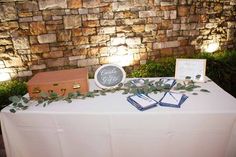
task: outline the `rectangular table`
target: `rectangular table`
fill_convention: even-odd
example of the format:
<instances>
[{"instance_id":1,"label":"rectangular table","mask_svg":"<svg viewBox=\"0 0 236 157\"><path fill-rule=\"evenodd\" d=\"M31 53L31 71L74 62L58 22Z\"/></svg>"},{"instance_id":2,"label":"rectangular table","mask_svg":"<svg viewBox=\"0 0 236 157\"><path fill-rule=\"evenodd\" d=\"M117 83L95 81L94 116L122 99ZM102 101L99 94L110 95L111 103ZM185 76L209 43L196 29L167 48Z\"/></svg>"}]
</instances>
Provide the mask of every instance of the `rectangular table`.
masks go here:
<instances>
[{"instance_id":1,"label":"rectangular table","mask_svg":"<svg viewBox=\"0 0 236 157\"><path fill-rule=\"evenodd\" d=\"M84 100L74 100L70 104L63 101L53 103L46 107L39 106L35 106L36 102L31 102L31 107L24 111L19 111L14 114L9 112L9 106L1 111L1 127L7 154L8 157L134 157L232 157L236 157L236 99L223 90L213 82L199 83L204 89L208 89L210 93L199 92L198 96L187 93L189 97L181 108L171 108L159 106L143 112L139 111L126 101L127 95L123 95L119 92L93 98L88 98ZM94 88L94 81L90 80L91 88ZM155 98L154 94L150 95Z\"/></svg>"}]
</instances>

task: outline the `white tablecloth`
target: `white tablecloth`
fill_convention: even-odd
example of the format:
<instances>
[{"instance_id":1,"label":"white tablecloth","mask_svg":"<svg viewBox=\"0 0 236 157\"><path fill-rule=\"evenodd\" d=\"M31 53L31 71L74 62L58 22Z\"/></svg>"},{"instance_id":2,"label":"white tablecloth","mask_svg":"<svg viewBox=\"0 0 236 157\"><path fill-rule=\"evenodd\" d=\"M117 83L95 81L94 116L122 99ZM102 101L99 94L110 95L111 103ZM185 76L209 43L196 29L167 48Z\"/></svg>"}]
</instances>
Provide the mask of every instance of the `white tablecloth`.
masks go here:
<instances>
[{"instance_id":1,"label":"white tablecloth","mask_svg":"<svg viewBox=\"0 0 236 157\"><path fill-rule=\"evenodd\" d=\"M10 113L8 107L2 110L1 115L1 124L4 141L8 157L133 157L231 157L236 157L236 99L224 91L213 82L201 83L202 88L208 89L210 93L197 92L200 94L196 95L187 94L189 97L181 108L158 107L142 112L137 109L127 102L126 97L129 95L123 95L119 93L108 94L107 96L101 96L94 98L88 98L84 100L75 100L70 104L62 101L53 103L46 107L38 106L34 106L35 102L29 102L33 105L27 110L18 112L14 114ZM90 80L91 88L94 86L93 80Z\"/></svg>"}]
</instances>

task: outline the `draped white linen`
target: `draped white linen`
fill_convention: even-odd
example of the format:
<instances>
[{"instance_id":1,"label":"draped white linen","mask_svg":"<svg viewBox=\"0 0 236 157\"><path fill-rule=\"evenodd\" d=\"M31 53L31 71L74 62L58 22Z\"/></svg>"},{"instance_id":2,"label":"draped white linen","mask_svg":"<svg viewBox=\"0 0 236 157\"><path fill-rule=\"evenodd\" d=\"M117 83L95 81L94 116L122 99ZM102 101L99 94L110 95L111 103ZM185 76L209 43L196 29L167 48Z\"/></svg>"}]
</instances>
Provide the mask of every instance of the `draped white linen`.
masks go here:
<instances>
[{"instance_id":1,"label":"draped white linen","mask_svg":"<svg viewBox=\"0 0 236 157\"><path fill-rule=\"evenodd\" d=\"M84 100L74 100L70 104L62 101L53 103L46 107L39 106L35 106L36 102L32 101L28 110L18 112L14 114L9 112L9 106L1 111L1 128L8 157L133 157L131 156L140 157L236 157L236 99L216 85L214 82L198 83L203 88L208 89L210 93L197 92L200 94L194 95L187 93L189 97L180 108L156 107L143 112L139 111L126 101L127 95L123 95L119 92L93 98L88 98ZM90 80L91 89L95 89L94 80ZM158 95L152 94L150 96L154 98Z\"/></svg>"}]
</instances>

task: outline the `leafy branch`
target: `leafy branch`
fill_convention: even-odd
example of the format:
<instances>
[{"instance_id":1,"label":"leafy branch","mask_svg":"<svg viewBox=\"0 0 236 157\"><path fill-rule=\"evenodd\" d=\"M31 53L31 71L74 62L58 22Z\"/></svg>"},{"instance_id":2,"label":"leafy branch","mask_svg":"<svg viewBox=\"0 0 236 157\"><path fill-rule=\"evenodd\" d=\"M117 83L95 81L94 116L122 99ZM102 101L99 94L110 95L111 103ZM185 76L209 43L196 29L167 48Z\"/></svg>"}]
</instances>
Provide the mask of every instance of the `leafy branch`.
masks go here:
<instances>
[{"instance_id":1,"label":"leafy branch","mask_svg":"<svg viewBox=\"0 0 236 157\"><path fill-rule=\"evenodd\" d=\"M114 93L118 91L121 91L123 95L124 94L141 94L139 93L146 94L152 93L156 94L159 92L167 92L171 90L172 86L169 84L165 84L164 80L161 79L157 81L153 80L145 79L144 78L142 84L138 86L133 83L134 80L131 80L123 84L123 83L119 84L117 87L109 89L104 89L89 91L89 92L85 94L81 94L80 92L68 93L68 95L64 97L57 94L58 93L52 92L48 93L42 92L39 95L38 104L35 106L41 105L42 103L43 107L45 107L53 102L61 101L66 101L69 103L71 103L73 99L80 99L93 98L97 96L100 96L107 95L107 93ZM12 109L11 107L10 112L14 113L18 110L25 110L29 107L28 106L29 99L28 99L24 97L17 96L13 96L8 99L13 103L12 105ZM197 85L196 86L195 82L190 79L192 78L187 76L186 79L188 80L181 83L177 83L177 84L174 88L174 90L185 91L191 92L195 89L201 87ZM209 91L205 89L201 89L200 91L205 92L209 92ZM193 93L193 95L197 95L197 93ZM195 76L199 78L201 77L199 76Z\"/></svg>"}]
</instances>

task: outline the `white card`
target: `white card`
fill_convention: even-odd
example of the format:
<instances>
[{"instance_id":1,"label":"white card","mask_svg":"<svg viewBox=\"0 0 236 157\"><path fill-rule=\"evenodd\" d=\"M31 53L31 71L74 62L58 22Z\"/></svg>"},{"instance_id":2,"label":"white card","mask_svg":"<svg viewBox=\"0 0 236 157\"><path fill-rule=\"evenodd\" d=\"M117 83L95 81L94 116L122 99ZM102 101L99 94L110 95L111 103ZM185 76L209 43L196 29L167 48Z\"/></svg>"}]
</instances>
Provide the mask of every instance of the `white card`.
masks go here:
<instances>
[{"instance_id":1,"label":"white card","mask_svg":"<svg viewBox=\"0 0 236 157\"><path fill-rule=\"evenodd\" d=\"M145 107L158 103L156 101L147 96L143 94L138 94L140 95L136 95L129 97L132 99L140 105L145 108Z\"/></svg>"},{"instance_id":2,"label":"white card","mask_svg":"<svg viewBox=\"0 0 236 157\"><path fill-rule=\"evenodd\" d=\"M167 92L163 99L160 101L163 103L171 104L175 105L179 105L180 102L183 94L168 92Z\"/></svg>"}]
</instances>

